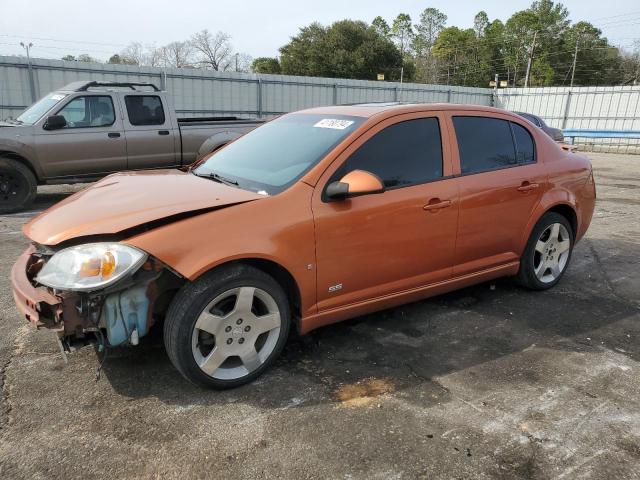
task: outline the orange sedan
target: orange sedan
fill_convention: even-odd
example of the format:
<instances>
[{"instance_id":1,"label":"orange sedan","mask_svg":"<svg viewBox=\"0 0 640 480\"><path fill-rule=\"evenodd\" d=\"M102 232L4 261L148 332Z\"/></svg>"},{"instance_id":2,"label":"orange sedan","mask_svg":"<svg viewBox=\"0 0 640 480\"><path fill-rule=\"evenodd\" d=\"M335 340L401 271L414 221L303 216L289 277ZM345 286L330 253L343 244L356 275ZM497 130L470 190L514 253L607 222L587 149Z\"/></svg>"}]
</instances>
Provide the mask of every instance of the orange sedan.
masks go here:
<instances>
[{"instance_id":1,"label":"orange sedan","mask_svg":"<svg viewBox=\"0 0 640 480\"><path fill-rule=\"evenodd\" d=\"M595 203L595 187L590 162L580 154L564 150L521 116L489 107L442 104L373 104L317 108L285 115L254 130L201 161L188 172L170 170L112 175L61 202L27 224L23 230L33 244L17 261L11 274L17 307L34 325L55 330L64 349L95 340L105 347L137 343L153 328L163 328L165 345L171 361L186 378L200 385L223 388L245 384L265 371L281 351L292 327L302 334L331 323L504 276L515 276L524 287L540 290L554 286L566 271L573 247L589 227Z\"/></svg>"}]
</instances>

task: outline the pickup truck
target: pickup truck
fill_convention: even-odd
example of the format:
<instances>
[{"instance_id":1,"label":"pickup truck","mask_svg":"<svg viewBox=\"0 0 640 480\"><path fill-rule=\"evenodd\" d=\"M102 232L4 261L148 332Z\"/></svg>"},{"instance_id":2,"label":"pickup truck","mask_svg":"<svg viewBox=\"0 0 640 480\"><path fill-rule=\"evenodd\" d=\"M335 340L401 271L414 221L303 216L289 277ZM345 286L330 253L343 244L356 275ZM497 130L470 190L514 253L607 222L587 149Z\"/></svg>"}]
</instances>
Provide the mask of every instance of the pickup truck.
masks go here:
<instances>
[{"instance_id":1,"label":"pickup truck","mask_svg":"<svg viewBox=\"0 0 640 480\"><path fill-rule=\"evenodd\" d=\"M0 122L0 213L8 213L27 208L35 198L38 185L89 182L116 171L186 167L200 157L213 151L258 126L262 121L229 117L177 118L167 93L148 83L126 83L84 81L72 83L45 96L21 114L17 119Z\"/></svg>"}]
</instances>

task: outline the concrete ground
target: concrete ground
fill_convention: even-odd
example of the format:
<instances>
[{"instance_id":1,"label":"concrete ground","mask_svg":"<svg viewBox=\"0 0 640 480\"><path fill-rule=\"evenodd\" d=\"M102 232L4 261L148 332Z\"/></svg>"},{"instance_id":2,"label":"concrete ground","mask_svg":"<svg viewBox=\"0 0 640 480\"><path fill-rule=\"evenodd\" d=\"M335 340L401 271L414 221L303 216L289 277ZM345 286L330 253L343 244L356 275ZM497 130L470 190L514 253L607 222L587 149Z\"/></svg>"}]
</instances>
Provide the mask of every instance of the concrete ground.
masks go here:
<instances>
[{"instance_id":1,"label":"concrete ground","mask_svg":"<svg viewBox=\"0 0 640 480\"><path fill-rule=\"evenodd\" d=\"M11 264L27 244L18 230L31 214L0 217L0 363L4 385L0 421L0 478L228 478L362 478L582 478L605 479L640 478L640 156L592 154L599 196L595 217L586 238L576 247L568 273L557 287L541 294L522 290L506 279L324 328L302 339L291 340L277 366L259 380L240 389L223 392L201 390L184 381L172 367L159 341L113 351L105 363L103 378L96 382L93 374L98 363L94 350L86 347L64 364L51 335L28 328L13 306L8 279ZM40 195L36 209L59 200L70 187L51 187Z\"/></svg>"}]
</instances>

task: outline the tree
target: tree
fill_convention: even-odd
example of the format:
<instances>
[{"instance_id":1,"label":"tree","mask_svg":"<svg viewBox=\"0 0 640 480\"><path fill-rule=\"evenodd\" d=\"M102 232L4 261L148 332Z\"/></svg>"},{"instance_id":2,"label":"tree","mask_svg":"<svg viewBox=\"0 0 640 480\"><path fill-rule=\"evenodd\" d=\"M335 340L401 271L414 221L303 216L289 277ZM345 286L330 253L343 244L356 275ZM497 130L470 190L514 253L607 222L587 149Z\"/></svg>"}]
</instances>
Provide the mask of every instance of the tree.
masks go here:
<instances>
[{"instance_id":1,"label":"tree","mask_svg":"<svg viewBox=\"0 0 640 480\"><path fill-rule=\"evenodd\" d=\"M77 61L76 57L72 55L68 54L61 58L61 60L66 61Z\"/></svg>"},{"instance_id":2,"label":"tree","mask_svg":"<svg viewBox=\"0 0 640 480\"><path fill-rule=\"evenodd\" d=\"M186 41L174 41L160 48L160 57L162 60L163 66L174 68L189 68L193 67L193 49L191 43Z\"/></svg>"},{"instance_id":3,"label":"tree","mask_svg":"<svg viewBox=\"0 0 640 480\"><path fill-rule=\"evenodd\" d=\"M79 54L76 60L79 62L96 63L100 63L100 60L97 59L92 57L88 54Z\"/></svg>"},{"instance_id":4,"label":"tree","mask_svg":"<svg viewBox=\"0 0 640 480\"><path fill-rule=\"evenodd\" d=\"M512 15L507 21L505 25L504 38L505 46L504 59L507 66L513 73L512 82L513 86L517 86L518 78L524 80L528 56L531 50L533 37L537 27L537 20L535 14L530 11L520 11Z\"/></svg>"},{"instance_id":5,"label":"tree","mask_svg":"<svg viewBox=\"0 0 640 480\"><path fill-rule=\"evenodd\" d=\"M123 63L131 65L161 66L162 62L162 53L160 49L155 46L144 46L139 42L132 42L124 49L119 54L120 58L122 59Z\"/></svg>"},{"instance_id":6,"label":"tree","mask_svg":"<svg viewBox=\"0 0 640 480\"><path fill-rule=\"evenodd\" d=\"M412 27L411 18L408 14L400 13L394 20L391 29L391 35L397 44L402 56L409 52L409 47L412 41L414 33Z\"/></svg>"},{"instance_id":7,"label":"tree","mask_svg":"<svg viewBox=\"0 0 640 480\"><path fill-rule=\"evenodd\" d=\"M136 64L133 60L128 58L128 57L121 56L120 54L114 54L108 59L107 63L112 64L132 65L136 65Z\"/></svg>"},{"instance_id":8,"label":"tree","mask_svg":"<svg viewBox=\"0 0 640 480\"><path fill-rule=\"evenodd\" d=\"M485 11L479 11L474 18L474 30L477 38L483 37L486 29L489 25L489 21L488 16Z\"/></svg>"},{"instance_id":9,"label":"tree","mask_svg":"<svg viewBox=\"0 0 640 480\"><path fill-rule=\"evenodd\" d=\"M388 79L398 78L401 61L400 53L392 41L380 34L375 28L361 21L343 20L326 27L317 23L301 28L299 33L286 45L280 49L280 56L281 73L291 75L319 76L360 79L375 79L378 73L384 73Z\"/></svg>"},{"instance_id":10,"label":"tree","mask_svg":"<svg viewBox=\"0 0 640 480\"><path fill-rule=\"evenodd\" d=\"M623 84L637 85L640 84L640 40L636 40L631 50L625 50L621 52L621 65L623 72Z\"/></svg>"},{"instance_id":11,"label":"tree","mask_svg":"<svg viewBox=\"0 0 640 480\"><path fill-rule=\"evenodd\" d=\"M228 65L228 70L232 70L238 72L242 72L247 73L251 71L253 62L253 58L250 54L236 52L233 59Z\"/></svg>"},{"instance_id":12,"label":"tree","mask_svg":"<svg viewBox=\"0 0 640 480\"><path fill-rule=\"evenodd\" d=\"M413 37L411 18L408 14L400 13L394 20L391 29L391 36L396 42L400 51L401 62L400 69L400 81L404 81L404 68L406 60L411 59L411 53L409 50Z\"/></svg>"},{"instance_id":13,"label":"tree","mask_svg":"<svg viewBox=\"0 0 640 480\"><path fill-rule=\"evenodd\" d=\"M475 50L475 34L473 29L468 29L462 30L457 27L449 27L442 30L438 36L433 47L433 55L438 60L440 65L446 65L446 73L447 83L458 85L473 85L476 83L470 77L476 73Z\"/></svg>"},{"instance_id":14,"label":"tree","mask_svg":"<svg viewBox=\"0 0 640 480\"><path fill-rule=\"evenodd\" d=\"M609 45L607 39L601 37L601 31L588 22L578 22L565 30L561 36L562 51L554 59L559 64L551 81L557 84L568 84L572 75L574 76L574 85L610 84L624 76L623 60L616 48ZM573 60L576 50L577 45L576 69L573 73Z\"/></svg>"},{"instance_id":15,"label":"tree","mask_svg":"<svg viewBox=\"0 0 640 480\"><path fill-rule=\"evenodd\" d=\"M388 24L385 19L378 15L372 22L372 26L376 31L376 32L385 37L389 37L391 34L391 30Z\"/></svg>"},{"instance_id":16,"label":"tree","mask_svg":"<svg viewBox=\"0 0 640 480\"><path fill-rule=\"evenodd\" d=\"M198 54L197 63L205 68L217 71L225 70L229 68L233 55L233 50L230 41L230 35L220 31L215 34L211 34L206 28L192 36L190 42L193 48Z\"/></svg>"},{"instance_id":17,"label":"tree","mask_svg":"<svg viewBox=\"0 0 640 480\"><path fill-rule=\"evenodd\" d=\"M438 83L438 77L437 67L432 51L433 47L438 36L446 25L447 17L444 13L434 8L427 8L420 14L420 22L415 25L415 34L413 38L412 45L417 65L417 76L419 80L429 83Z\"/></svg>"},{"instance_id":18,"label":"tree","mask_svg":"<svg viewBox=\"0 0 640 480\"><path fill-rule=\"evenodd\" d=\"M269 57L259 57L253 60L251 67L251 71L255 73L262 74L281 74L281 68L279 60L277 58Z\"/></svg>"}]
</instances>

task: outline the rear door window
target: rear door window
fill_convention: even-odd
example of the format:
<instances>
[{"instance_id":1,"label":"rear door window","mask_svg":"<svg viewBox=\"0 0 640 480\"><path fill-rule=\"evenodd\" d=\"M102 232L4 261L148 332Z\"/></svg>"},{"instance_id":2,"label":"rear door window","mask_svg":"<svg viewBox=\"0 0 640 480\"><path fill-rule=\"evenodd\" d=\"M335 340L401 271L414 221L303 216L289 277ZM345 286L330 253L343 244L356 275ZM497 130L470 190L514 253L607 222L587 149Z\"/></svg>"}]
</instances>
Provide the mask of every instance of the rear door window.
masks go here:
<instances>
[{"instance_id":1,"label":"rear door window","mask_svg":"<svg viewBox=\"0 0 640 480\"><path fill-rule=\"evenodd\" d=\"M383 129L368 140L355 152L346 161L333 176L329 183L338 180L348 173L354 170L365 170L378 176L383 182L387 189L403 187L424 183L441 178L443 174L442 149L439 122L437 118L423 118L401 122Z\"/></svg>"},{"instance_id":2,"label":"rear door window","mask_svg":"<svg viewBox=\"0 0 640 480\"><path fill-rule=\"evenodd\" d=\"M125 98L125 103L130 124L135 126L162 125L165 123L165 118L163 106L159 96L147 95L127 95Z\"/></svg>"},{"instance_id":3,"label":"rear door window","mask_svg":"<svg viewBox=\"0 0 640 480\"><path fill-rule=\"evenodd\" d=\"M511 131L510 122L495 118L475 116L459 116L453 118L454 127L458 144L462 174L470 174L509 167L517 164L513 138Z\"/></svg>"},{"instance_id":4,"label":"rear door window","mask_svg":"<svg viewBox=\"0 0 640 480\"><path fill-rule=\"evenodd\" d=\"M518 163L530 163L535 162L535 151L534 142L532 137L528 130L523 127L522 126L512 122L511 124L513 131L516 148Z\"/></svg>"}]
</instances>

